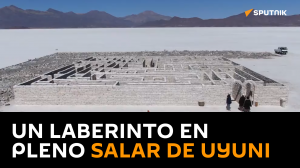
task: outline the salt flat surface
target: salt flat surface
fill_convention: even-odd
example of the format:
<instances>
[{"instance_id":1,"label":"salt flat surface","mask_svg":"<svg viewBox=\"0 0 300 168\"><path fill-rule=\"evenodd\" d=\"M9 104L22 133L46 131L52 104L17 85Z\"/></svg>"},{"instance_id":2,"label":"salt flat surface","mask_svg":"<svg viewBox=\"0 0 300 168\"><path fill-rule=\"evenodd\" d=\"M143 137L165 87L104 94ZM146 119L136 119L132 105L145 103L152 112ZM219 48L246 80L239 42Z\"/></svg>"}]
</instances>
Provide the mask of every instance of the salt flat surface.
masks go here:
<instances>
[{"instance_id":1,"label":"salt flat surface","mask_svg":"<svg viewBox=\"0 0 300 168\"><path fill-rule=\"evenodd\" d=\"M300 111L300 81L299 77L300 67L298 64L300 63L300 28L137 28L130 28L122 29L114 28L112 29L60 29L28 30L0 30L0 68L1 68L57 52L94 52L125 51L180 50L235 50L264 52L262 51L273 52L278 46L286 46L289 50L289 54L280 58L255 60L251 59L238 59L234 61L264 75L287 85L290 89L290 99L287 108L262 106L254 107L252 111ZM1 107L0 111L135 111L140 112L149 110L153 111L226 111L225 107L171 107L163 106L159 107L137 106L15 106L12 101L12 106L5 107ZM232 111L237 111L237 104L234 103ZM225 102L226 94L223 98Z\"/></svg>"},{"instance_id":2,"label":"salt flat surface","mask_svg":"<svg viewBox=\"0 0 300 168\"><path fill-rule=\"evenodd\" d=\"M0 68L8 66L57 52L90 52L129 51L147 51L155 50L160 51L165 50L231 50L254 51L268 51L273 52L274 48L280 46L287 46L293 52L299 48L300 38L300 28L122 28L114 28L106 29L35 29L29 30L0 30Z\"/></svg>"},{"instance_id":3,"label":"salt flat surface","mask_svg":"<svg viewBox=\"0 0 300 168\"><path fill-rule=\"evenodd\" d=\"M13 105L9 106L0 108L0 111L9 112L88 112L144 112L158 112L228 112L226 109L226 105L222 106L207 106L203 107L195 106L106 106L108 105L102 106L65 106L61 105L57 106L21 106ZM278 107L268 106L261 106L257 107L253 107L250 112L276 112L289 111L296 112L296 109ZM238 103L234 102L232 103L230 112L240 112L238 109Z\"/></svg>"}]
</instances>

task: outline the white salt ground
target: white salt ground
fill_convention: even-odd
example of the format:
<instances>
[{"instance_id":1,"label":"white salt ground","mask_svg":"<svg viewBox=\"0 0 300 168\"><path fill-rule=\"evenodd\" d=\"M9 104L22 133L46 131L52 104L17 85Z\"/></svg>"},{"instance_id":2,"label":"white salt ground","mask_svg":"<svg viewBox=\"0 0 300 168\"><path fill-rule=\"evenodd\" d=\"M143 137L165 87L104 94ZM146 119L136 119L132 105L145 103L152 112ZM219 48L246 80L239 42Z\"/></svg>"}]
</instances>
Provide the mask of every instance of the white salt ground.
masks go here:
<instances>
[{"instance_id":1,"label":"white salt ground","mask_svg":"<svg viewBox=\"0 0 300 168\"><path fill-rule=\"evenodd\" d=\"M203 107L195 106L105 106L61 106L63 105L55 106L46 105L44 106L23 106L11 105L13 106L8 106L2 109L6 112L149 112L164 112L226 112L226 105L222 106L207 106ZM268 106L261 106L257 107L253 107L251 112L270 112L295 111L294 109L278 107ZM235 101L231 106L232 107L230 112L240 112L238 109L238 105Z\"/></svg>"},{"instance_id":2,"label":"white salt ground","mask_svg":"<svg viewBox=\"0 0 300 168\"><path fill-rule=\"evenodd\" d=\"M300 112L300 80L299 76L300 68L299 64L300 62L300 28L144 28L138 29L134 28L120 29L55 29L51 30L47 29L41 30L0 30L0 68L15 64L57 52L95 52L118 51L129 51L178 50L222 50L261 51L273 52L273 50L279 46L284 46L288 47L290 53L286 56L280 58L255 60L253 59L233 59L238 63L245 66L270 78L287 85L290 89L289 102L287 108L278 107L260 106L251 108L253 112L260 111L295 111ZM202 107L154 106L15 106L12 101L10 106L0 107L0 111L113 111L126 111L139 112L174 111L212 111L226 111L225 106ZM232 112L238 112L237 107L237 103L233 102ZM224 103L226 96L224 95Z\"/></svg>"}]
</instances>

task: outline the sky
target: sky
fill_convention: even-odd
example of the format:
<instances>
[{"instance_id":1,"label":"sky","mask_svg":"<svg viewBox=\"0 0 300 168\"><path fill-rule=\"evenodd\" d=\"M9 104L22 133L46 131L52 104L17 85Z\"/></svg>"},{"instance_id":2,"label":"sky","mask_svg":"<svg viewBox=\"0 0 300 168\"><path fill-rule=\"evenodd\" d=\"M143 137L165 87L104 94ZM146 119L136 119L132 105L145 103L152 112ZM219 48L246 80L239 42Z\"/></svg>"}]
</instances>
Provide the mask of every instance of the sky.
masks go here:
<instances>
[{"instance_id":1,"label":"sky","mask_svg":"<svg viewBox=\"0 0 300 168\"><path fill-rule=\"evenodd\" d=\"M218 18L224 18L233 15L239 14L249 9L268 10L287 10L287 15L300 14L300 0L0 0L0 8L5 6L14 5L23 9L32 9L45 11L50 8L65 12L72 11L76 13L85 13L91 10L95 10L104 11L117 17L121 17L133 14L137 14L146 10L150 10L163 15L183 17L183 18L198 17L203 19Z\"/></svg>"}]
</instances>

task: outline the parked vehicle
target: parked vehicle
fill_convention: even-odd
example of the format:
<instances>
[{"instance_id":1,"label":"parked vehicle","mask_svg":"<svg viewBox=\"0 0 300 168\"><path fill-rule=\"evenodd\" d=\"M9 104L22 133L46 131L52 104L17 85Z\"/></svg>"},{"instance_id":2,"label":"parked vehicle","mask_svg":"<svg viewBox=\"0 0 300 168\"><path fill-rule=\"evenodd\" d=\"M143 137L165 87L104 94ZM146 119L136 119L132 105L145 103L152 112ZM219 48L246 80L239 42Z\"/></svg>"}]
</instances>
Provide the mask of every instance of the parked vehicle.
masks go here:
<instances>
[{"instance_id":1,"label":"parked vehicle","mask_svg":"<svg viewBox=\"0 0 300 168\"><path fill-rule=\"evenodd\" d=\"M275 53L278 54L285 55L289 52L288 51L287 47L278 47L278 49L275 49Z\"/></svg>"}]
</instances>

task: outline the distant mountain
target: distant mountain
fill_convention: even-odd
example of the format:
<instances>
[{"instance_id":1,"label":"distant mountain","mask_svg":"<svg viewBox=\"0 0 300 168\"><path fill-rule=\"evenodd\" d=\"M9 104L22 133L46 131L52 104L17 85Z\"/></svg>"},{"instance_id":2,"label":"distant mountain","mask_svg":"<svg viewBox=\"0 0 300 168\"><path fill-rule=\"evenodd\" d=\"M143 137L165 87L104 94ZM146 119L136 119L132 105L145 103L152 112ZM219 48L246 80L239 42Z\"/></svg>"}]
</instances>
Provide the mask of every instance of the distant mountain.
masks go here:
<instances>
[{"instance_id":1,"label":"distant mountain","mask_svg":"<svg viewBox=\"0 0 300 168\"><path fill-rule=\"evenodd\" d=\"M29 27L21 26L16 26L12 27L8 27L5 29L31 29Z\"/></svg>"},{"instance_id":2,"label":"distant mountain","mask_svg":"<svg viewBox=\"0 0 300 168\"><path fill-rule=\"evenodd\" d=\"M130 27L134 24L130 21L126 20L115 17L105 12L97 11L91 11L87 13L83 14L76 14L72 12L64 13L53 9L49 9L46 11L28 10L24 10L14 6L8 6L0 9L0 28L20 27L39 28L87 28L110 27Z\"/></svg>"},{"instance_id":3,"label":"distant mountain","mask_svg":"<svg viewBox=\"0 0 300 168\"><path fill-rule=\"evenodd\" d=\"M192 18L186 18L174 17L169 20L161 20L149 22L143 23L145 24L140 25L140 27L194 27L201 24L204 21L201 19L196 17ZM190 26L187 26L188 25Z\"/></svg>"},{"instance_id":4,"label":"distant mountain","mask_svg":"<svg viewBox=\"0 0 300 168\"><path fill-rule=\"evenodd\" d=\"M130 15L122 18L114 16L102 11L95 10L82 14L77 14L73 12L69 12L65 13L51 8L46 11L30 10L32 9L24 10L13 5L0 8L0 28L16 29L35 28L94 28L127 27L277 27L300 26L300 15L284 16L254 16L252 12L247 18L244 13L221 19L209 19L205 20L196 17L192 18L185 18L164 16L151 11L146 11L136 15Z\"/></svg>"},{"instance_id":5,"label":"distant mountain","mask_svg":"<svg viewBox=\"0 0 300 168\"><path fill-rule=\"evenodd\" d=\"M170 20L171 18L171 17L158 14L152 11L147 11L140 13L136 15L137 14L130 15L122 18L125 20L131 21L132 22L136 24L137 25L139 25L147 22L161 20Z\"/></svg>"},{"instance_id":6,"label":"distant mountain","mask_svg":"<svg viewBox=\"0 0 300 168\"><path fill-rule=\"evenodd\" d=\"M240 14L221 19L209 19L205 20L198 18L184 18L174 17L169 20L163 20L148 22L141 25L139 26L142 27L279 27L300 26L300 15L284 16L254 16L252 12L248 17L245 16L245 12Z\"/></svg>"}]
</instances>

